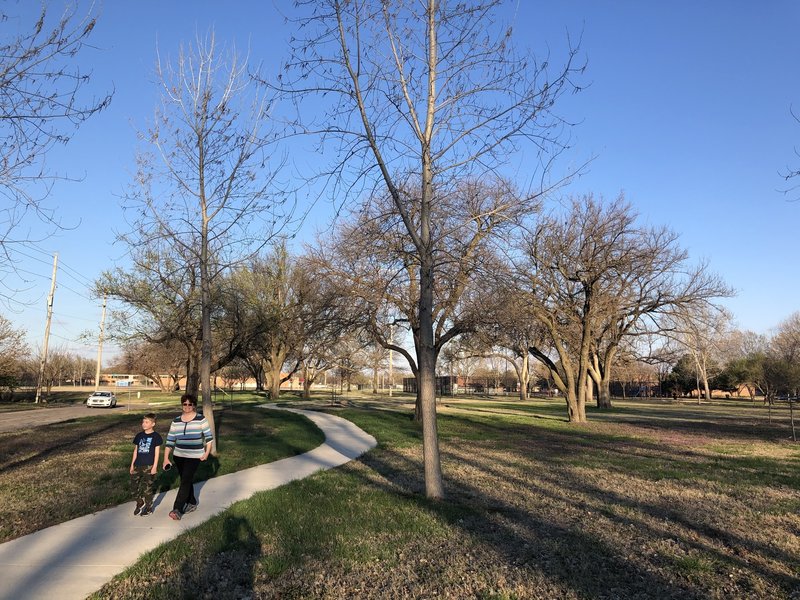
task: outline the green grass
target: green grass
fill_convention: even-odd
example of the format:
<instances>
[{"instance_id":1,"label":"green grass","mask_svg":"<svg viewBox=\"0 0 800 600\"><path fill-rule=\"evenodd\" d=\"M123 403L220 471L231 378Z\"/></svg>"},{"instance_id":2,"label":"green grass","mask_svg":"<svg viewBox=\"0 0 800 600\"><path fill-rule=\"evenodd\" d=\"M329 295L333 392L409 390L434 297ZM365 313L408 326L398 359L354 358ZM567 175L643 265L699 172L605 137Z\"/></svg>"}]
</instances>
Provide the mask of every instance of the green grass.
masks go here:
<instances>
[{"instance_id":1,"label":"green grass","mask_svg":"<svg viewBox=\"0 0 800 600\"><path fill-rule=\"evenodd\" d=\"M690 556L685 556L677 557L673 559L675 565L677 569L688 574L701 574L711 572L714 568L714 562L707 557L703 556L692 555Z\"/></svg>"},{"instance_id":2,"label":"green grass","mask_svg":"<svg viewBox=\"0 0 800 600\"><path fill-rule=\"evenodd\" d=\"M35 437L28 431L0 434L0 470L4 473L0 485L0 541L17 537L47 526L129 501L129 467L133 450L132 439L141 428L141 414L121 412L97 416L90 415L80 419L39 427ZM196 477L198 481L300 454L316 447L324 441L323 433L305 417L284 411L269 410L241 404L237 408L215 411L218 454L201 464ZM178 486L177 474L174 469L168 472L160 471L155 483L158 491L165 491ZM158 413L157 429L165 439L174 411Z\"/></svg>"},{"instance_id":3,"label":"green grass","mask_svg":"<svg viewBox=\"0 0 800 600\"><path fill-rule=\"evenodd\" d=\"M556 402L515 415L503 403L475 403L473 411L441 414L438 421L448 501L437 503L424 499L419 456L421 429L406 413L349 408L335 411L378 438L378 448L353 463L253 496L146 555L93 597L134 597L138 582L147 581L149 598L219 595L226 597L380 597L386 581L404 582L395 595L495 598L554 597L753 597L790 598L800 567L790 539L797 532L797 503L790 491L800 489L796 450L770 433L756 445L749 418L737 420L717 406L696 409L683 406L669 422L661 406L620 407L617 417L583 426L570 425L561 418L531 418L537 414L558 414Z\"/></svg>"}]
</instances>

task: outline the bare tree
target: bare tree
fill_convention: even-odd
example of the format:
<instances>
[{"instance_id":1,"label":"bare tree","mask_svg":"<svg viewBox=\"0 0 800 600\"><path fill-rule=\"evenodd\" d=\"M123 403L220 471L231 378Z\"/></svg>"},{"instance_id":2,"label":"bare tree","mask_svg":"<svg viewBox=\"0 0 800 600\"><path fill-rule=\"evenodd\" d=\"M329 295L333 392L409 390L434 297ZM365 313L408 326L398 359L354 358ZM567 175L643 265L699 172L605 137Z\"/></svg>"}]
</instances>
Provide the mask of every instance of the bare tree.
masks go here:
<instances>
[{"instance_id":1,"label":"bare tree","mask_svg":"<svg viewBox=\"0 0 800 600\"><path fill-rule=\"evenodd\" d=\"M670 317L673 325L669 334L686 348L692 358L694 364L697 381L698 405L704 395L706 401L711 401L711 392L709 381L721 369L722 363L720 359L720 345L728 334L732 317L728 312L721 308L709 304L704 307L693 306L688 309L679 310Z\"/></svg>"},{"instance_id":2,"label":"bare tree","mask_svg":"<svg viewBox=\"0 0 800 600\"><path fill-rule=\"evenodd\" d=\"M143 232L140 238L133 234L124 239L132 246L131 255L132 267L104 272L95 285L95 294L117 299L124 307L111 313L112 326L107 329L124 344L137 343L154 344L169 348L171 360L161 368L177 373L173 367L176 359L184 363L181 369L186 375L188 393L197 394L199 387L200 328L199 275L196 264L180 255L167 235L145 237ZM146 242L136 246L135 240L145 238ZM181 345L183 350L176 350L175 345Z\"/></svg>"},{"instance_id":3,"label":"bare tree","mask_svg":"<svg viewBox=\"0 0 800 600\"><path fill-rule=\"evenodd\" d=\"M237 269L233 277L234 287L237 294L241 295L247 311L247 319L254 323L253 328L257 330L243 350L242 355L247 358L251 368L261 372L269 387L271 400L278 400L281 384L286 381L299 369L302 362L301 350L304 342L301 338L303 311L301 291L302 275L295 268L295 263L284 244L277 244L267 256L252 258L245 267ZM284 371L288 361L292 366Z\"/></svg>"},{"instance_id":4,"label":"bare tree","mask_svg":"<svg viewBox=\"0 0 800 600\"><path fill-rule=\"evenodd\" d=\"M692 312L697 306L701 309L716 299L733 295L732 290L703 262L696 266L689 264L688 252L680 246L678 235L667 227L651 227L638 224L638 215L621 197L606 208L588 203L584 209L591 223L597 218L594 213L604 210L604 233L607 237L610 253L599 258L604 261L606 271L595 294L602 295L603 310L594 335L589 373L598 390L597 403L599 408L611 408L610 384L614 365L622 348L635 344L635 339L664 327L664 317L677 311ZM587 236L593 236L591 228L587 227Z\"/></svg>"},{"instance_id":5,"label":"bare tree","mask_svg":"<svg viewBox=\"0 0 800 600\"><path fill-rule=\"evenodd\" d=\"M321 244L315 255L317 270L360 305L360 326L370 332L374 340L386 349L398 352L406 359L413 374L418 377L421 340L418 306L420 285L418 254L405 233L404 226L392 202L384 194L361 204L354 220L340 224L333 239ZM492 236L500 235L521 217L521 212L536 208L536 202L519 201L512 188L504 181L462 182L452 198L441 198L431 213L435 224L431 234L434 276L431 312L435 353L437 357L444 346L458 336L475 328L483 313L480 276L482 267L490 259L489 250ZM415 345L413 351L392 340L390 331L397 322L408 324ZM421 421L422 411L421 389L418 385L415 418Z\"/></svg>"},{"instance_id":6,"label":"bare tree","mask_svg":"<svg viewBox=\"0 0 800 600\"><path fill-rule=\"evenodd\" d=\"M153 125L146 137L156 153L139 157L138 189L129 199L128 206L134 208L134 230L138 235L138 243L147 243L149 237L166 238L180 249L178 253L197 268L201 335L199 374L204 413L214 428L211 390L213 286L222 275L254 254L277 235L291 220L291 206L274 188L274 170L267 169L270 153L268 101L255 91L247 71L247 63L234 52L218 51L213 33L182 49L174 62L158 60L157 73L162 94Z\"/></svg>"},{"instance_id":7,"label":"bare tree","mask_svg":"<svg viewBox=\"0 0 800 600\"><path fill-rule=\"evenodd\" d=\"M85 15L78 14L76 5L69 4L60 15L44 3L37 19L28 26L21 26L17 34L12 33L11 24L18 19L0 9L0 147L0 192L6 199L0 211L0 270L13 269L12 255L15 244L25 241L27 236L17 237L13 234L27 214L33 214L42 222L54 228L61 226L56 212L44 203L55 177L45 169L44 159L49 150L56 145L68 143L75 130L86 120L109 105L111 94L84 98L83 92L91 77L91 73L81 71L75 59L87 43L98 19L91 11Z\"/></svg>"},{"instance_id":8,"label":"bare tree","mask_svg":"<svg viewBox=\"0 0 800 600\"><path fill-rule=\"evenodd\" d=\"M565 211L556 211L538 220L531 233L520 240L522 261L512 260L517 277L509 294L514 294L517 287L522 291L522 305L544 334L528 350L549 369L556 385L565 395L570 421L585 421L585 403L597 385L599 407L611 406L609 386L614 366L626 341L663 326L663 315L709 303L712 298L730 293L718 277L708 273L705 264L695 268L689 267L687 253L678 244L676 235L665 227L648 227L637 224L638 216L622 197L608 203L589 196L574 199Z\"/></svg>"},{"instance_id":9,"label":"bare tree","mask_svg":"<svg viewBox=\"0 0 800 600\"><path fill-rule=\"evenodd\" d=\"M179 374L185 366L185 347L174 339L163 343L155 343L138 340L130 340L124 345L122 360L127 372L142 376L155 382L162 392L173 391L179 382ZM169 379L165 380L164 375L168 375Z\"/></svg>"},{"instance_id":10,"label":"bare tree","mask_svg":"<svg viewBox=\"0 0 800 600\"><path fill-rule=\"evenodd\" d=\"M5 389L12 391L20 380L22 363L30 355L30 350L25 340L25 331L14 328L11 322L0 314L0 391Z\"/></svg>"},{"instance_id":11,"label":"bare tree","mask_svg":"<svg viewBox=\"0 0 800 600\"><path fill-rule=\"evenodd\" d=\"M595 334L599 329L610 298L602 292L610 271L614 270L620 249L615 243L619 235L618 224L607 215L615 211L613 206L607 210L588 196L573 200L565 215L555 211L538 220L532 231L520 240L520 258L512 262L514 274L510 293L519 293L529 318L540 324L542 334L529 349L530 353L546 367L559 390L564 393L570 422L586 422L585 407L590 383L589 370ZM624 229L631 223L627 220L620 225Z\"/></svg>"},{"instance_id":12,"label":"bare tree","mask_svg":"<svg viewBox=\"0 0 800 600\"><path fill-rule=\"evenodd\" d=\"M467 343L478 354L492 354L504 360L513 367L517 377L519 398L522 402L527 400L529 387L536 363L531 363L530 348L540 346L546 334L541 326L531 315L526 296L513 286L506 286L498 275L506 268L493 259L482 271L484 284L492 291L489 300L483 303L483 319Z\"/></svg>"},{"instance_id":13,"label":"bare tree","mask_svg":"<svg viewBox=\"0 0 800 600\"><path fill-rule=\"evenodd\" d=\"M383 186L403 224L403 235L414 255L418 282L415 316L419 324L415 359L423 426L423 447L426 495L431 498L443 498L435 403L435 374L438 351L434 318L437 251L436 243L436 206L456 192L454 187L461 181L478 180L499 169L520 146L544 152L546 162L561 147L563 122L552 111L561 93L573 89L572 78L576 73L571 50L564 66L553 72L548 61L539 63L531 56L518 56L512 43L511 29L496 25L498 1L467 3L430 0L385 2L345 0L302 1L297 4L309 14L301 21L306 38L295 40L290 72L297 77L286 84L298 98L315 92L333 100L329 111L304 124L303 130L323 134L323 139L338 143L341 159L329 173L346 197L366 186Z\"/></svg>"}]
</instances>

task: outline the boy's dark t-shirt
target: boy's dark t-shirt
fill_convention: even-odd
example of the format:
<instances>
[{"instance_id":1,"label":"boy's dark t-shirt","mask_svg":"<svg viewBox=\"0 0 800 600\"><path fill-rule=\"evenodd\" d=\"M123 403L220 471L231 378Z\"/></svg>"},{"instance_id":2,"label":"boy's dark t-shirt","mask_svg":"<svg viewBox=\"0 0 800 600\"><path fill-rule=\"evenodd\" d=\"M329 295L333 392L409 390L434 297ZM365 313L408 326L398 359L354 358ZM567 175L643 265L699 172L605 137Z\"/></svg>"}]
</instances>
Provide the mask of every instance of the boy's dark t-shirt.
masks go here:
<instances>
[{"instance_id":1,"label":"boy's dark t-shirt","mask_svg":"<svg viewBox=\"0 0 800 600\"><path fill-rule=\"evenodd\" d=\"M135 437L133 442L138 448L138 452L134 464L136 466L154 465L155 451L163 443L163 439L159 433L155 431L148 433L141 431Z\"/></svg>"}]
</instances>

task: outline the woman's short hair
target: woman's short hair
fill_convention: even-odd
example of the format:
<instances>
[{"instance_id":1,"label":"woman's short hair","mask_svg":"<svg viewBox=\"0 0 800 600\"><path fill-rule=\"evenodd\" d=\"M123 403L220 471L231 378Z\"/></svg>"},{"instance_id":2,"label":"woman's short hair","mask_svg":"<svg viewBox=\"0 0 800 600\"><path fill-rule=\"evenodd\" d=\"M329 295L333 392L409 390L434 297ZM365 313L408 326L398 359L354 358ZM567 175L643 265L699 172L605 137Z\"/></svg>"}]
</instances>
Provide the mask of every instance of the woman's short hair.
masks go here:
<instances>
[{"instance_id":1,"label":"woman's short hair","mask_svg":"<svg viewBox=\"0 0 800 600\"><path fill-rule=\"evenodd\" d=\"M188 393L181 396L181 402L182 404L185 400L190 402L195 406L197 406L197 397L192 394L188 394Z\"/></svg>"}]
</instances>

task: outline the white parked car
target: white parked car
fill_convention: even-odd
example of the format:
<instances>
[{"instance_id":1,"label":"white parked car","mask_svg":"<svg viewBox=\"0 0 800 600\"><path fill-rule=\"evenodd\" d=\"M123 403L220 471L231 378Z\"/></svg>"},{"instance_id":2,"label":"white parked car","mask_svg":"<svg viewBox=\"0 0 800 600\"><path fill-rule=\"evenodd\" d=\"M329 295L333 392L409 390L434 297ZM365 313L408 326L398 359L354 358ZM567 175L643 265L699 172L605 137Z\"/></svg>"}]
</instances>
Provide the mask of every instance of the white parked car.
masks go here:
<instances>
[{"instance_id":1,"label":"white parked car","mask_svg":"<svg viewBox=\"0 0 800 600\"><path fill-rule=\"evenodd\" d=\"M113 392L107 391L98 391L91 394L86 401L86 406L90 408L93 407L107 407L112 408L116 406L117 401L116 396Z\"/></svg>"}]
</instances>

